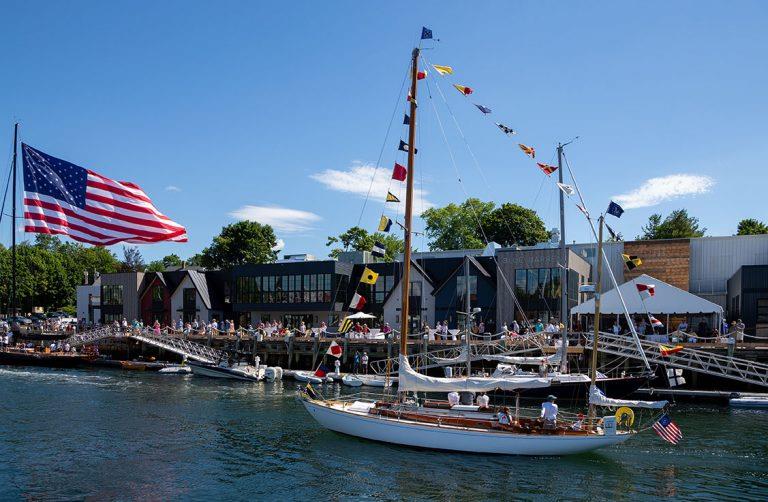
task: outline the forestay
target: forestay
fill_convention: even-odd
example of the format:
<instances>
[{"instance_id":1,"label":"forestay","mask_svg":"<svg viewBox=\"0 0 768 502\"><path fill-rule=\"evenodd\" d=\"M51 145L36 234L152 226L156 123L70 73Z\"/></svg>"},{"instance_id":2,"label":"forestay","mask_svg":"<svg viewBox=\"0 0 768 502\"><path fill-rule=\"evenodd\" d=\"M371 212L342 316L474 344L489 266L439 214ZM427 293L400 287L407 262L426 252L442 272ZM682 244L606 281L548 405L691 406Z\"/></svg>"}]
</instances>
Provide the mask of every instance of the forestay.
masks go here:
<instances>
[{"instance_id":1,"label":"forestay","mask_svg":"<svg viewBox=\"0 0 768 502\"><path fill-rule=\"evenodd\" d=\"M589 402L592 405L607 407L616 407L625 406L638 408L661 409L665 407L669 402L665 400L659 401L650 401L628 400L608 398L600 389L593 385L590 387Z\"/></svg>"},{"instance_id":2,"label":"forestay","mask_svg":"<svg viewBox=\"0 0 768 502\"><path fill-rule=\"evenodd\" d=\"M418 373L412 369L406 357L401 355L399 359L399 366L398 381L399 391L444 392L460 391L477 392L488 392L496 390L514 391L522 389L541 388L550 386L550 379L535 377L496 378L479 377L461 378L450 378L432 377Z\"/></svg>"}]
</instances>

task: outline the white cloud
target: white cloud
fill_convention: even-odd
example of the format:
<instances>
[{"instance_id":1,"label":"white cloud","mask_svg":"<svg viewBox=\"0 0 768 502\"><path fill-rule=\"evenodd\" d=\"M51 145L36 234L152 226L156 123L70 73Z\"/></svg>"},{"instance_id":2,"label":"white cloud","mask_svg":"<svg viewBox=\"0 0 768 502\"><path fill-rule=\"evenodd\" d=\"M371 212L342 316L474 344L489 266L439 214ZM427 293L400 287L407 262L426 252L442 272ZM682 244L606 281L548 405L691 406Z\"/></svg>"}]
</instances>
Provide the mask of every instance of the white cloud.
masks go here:
<instances>
[{"instance_id":1,"label":"white cloud","mask_svg":"<svg viewBox=\"0 0 768 502\"><path fill-rule=\"evenodd\" d=\"M182 190L182 189L176 186L172 185L169 185L165 187L165 191L174 192L181 192Z\"/></svg>"},{"instance_id":2,"label":"white cloud","mask_svg":"<svg viewBox=\"0 0 768 502\"><path fill-rule=\"evenodd\" d=\"M283 239L277 239L276 246L272 247L272 251L278 252L283 250L285 247L285 243Z\"/></svg>"},{"instance_id":3,"label":"white cloud","mask_svg":"<svg viewBox=\"0 0 768 502\"><path fill-rule=\"evenodd\" d=\"M329 169L310 175L312 179L319 182L329 189L340 192L354 194L364 198L368 193L370 187L370 199L384 203L388 189L404 203L405 199L405 184L391 179L392 170L384 167L375 168L373 164L354 161L351 167L345 170L335 169ZM414 187L414 206L421 210L435 206L427 197L430 192ZM396 204L390 203L393 208Z\"/></svg>"},{"instance_id":4,"label":"white cloud","mask_svg":"<svg viewBox=\"0 0 768 502\"><path fill-rule=\"evenodd\" d=\"M648 179L641 186L621 195L614 195L613 199L626 209L654 206L664 201L689 195L707 194L715 183L714 179L707 176L687 174L673 174L666 176Z\"/></svg>"},{"instance_id":5,"label":"white cloud","mask_svg":"<svg viewBox=\"0 0 768 502\"><path fill-rule=\"evenodd\" d=\"M247 205L229 213L231 217L241 220L247 220L254 221L272 226L275 230L286 233L293 233L305 231L311 229L311 224L322 219L319 215L309 212L301 210L271 206L261 206Z\"/></svg>"}]
</instances>

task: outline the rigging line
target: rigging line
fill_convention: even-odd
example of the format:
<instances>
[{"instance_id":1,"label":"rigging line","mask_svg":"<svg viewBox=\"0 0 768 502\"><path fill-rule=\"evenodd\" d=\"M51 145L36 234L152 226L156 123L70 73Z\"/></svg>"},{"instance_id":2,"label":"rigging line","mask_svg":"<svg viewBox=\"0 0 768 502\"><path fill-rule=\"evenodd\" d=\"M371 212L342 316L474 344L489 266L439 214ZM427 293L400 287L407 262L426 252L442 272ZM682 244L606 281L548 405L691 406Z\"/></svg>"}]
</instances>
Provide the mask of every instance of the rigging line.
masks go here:
<instances>
[{"instance_id":1,"label":"rigging line","mask_svg":"<svg viewBox=\"0 0 768 502\"><path fill-rule=\"evenodd\" d=\"M2 221L2 217L7 214L5 214L4 210L8 193L8 189L9 189L11 183L12 167L9 167L8 177L3 198L2 205L0 208L0 224Z\"/></svg>"},{"instance_id":2,"label":"rigging line","mask_svg":"<svg viewBox=\"0 0 768 502\"><path fill-rule=\"evenodd\" d=\"M429 100L433 109L450 158L460 186L466 198L469 199L469 195L464 187L453 152L448 141L443 125L436 107L433 100ZM520 312L526 324L531 325L529 321L506 277L499 265L494 252L492 258L500 274L507 289L510 293L514 303ZM483 241L488 245L488 239L482 226L482 224L473 205L469 204L471 210L473 215L477 221L478 227L483 237Z\"/></svg>"},{"instance_id":3,"label":"rigging line","mask_svg":"<svg viewBox=\"0 0 768 502\"><path fill-rule=\"evenodd\" d=\"M403 90L408 76L408 70L410 67L410 61L406 70L390 120L385 135L376 164L374 167L374 172L370 182L366 196L358 219L357 226L360 226L364 212L374 184L376 174L379 168L382 157L388 141L389 134L403 94Z\"/></svg>"}]
</instances>

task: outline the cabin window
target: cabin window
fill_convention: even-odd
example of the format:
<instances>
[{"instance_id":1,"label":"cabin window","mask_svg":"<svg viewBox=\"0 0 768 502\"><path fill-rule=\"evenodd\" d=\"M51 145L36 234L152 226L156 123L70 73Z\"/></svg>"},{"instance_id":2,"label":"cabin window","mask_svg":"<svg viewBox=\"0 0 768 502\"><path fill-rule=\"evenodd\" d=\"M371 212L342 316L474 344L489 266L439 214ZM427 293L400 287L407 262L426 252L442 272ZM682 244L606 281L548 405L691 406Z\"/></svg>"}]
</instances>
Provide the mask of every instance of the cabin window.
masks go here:
<instances>
[{"instance_id":1,"label":"cabin window","mask_svg":"<svg viewBox=\"0 0 768 502\"><path fill-rule=\"evenodd\" d=\"M103 285L101 293L102 305L123 305L123 285Z\"/></svg>"}]
</instances>

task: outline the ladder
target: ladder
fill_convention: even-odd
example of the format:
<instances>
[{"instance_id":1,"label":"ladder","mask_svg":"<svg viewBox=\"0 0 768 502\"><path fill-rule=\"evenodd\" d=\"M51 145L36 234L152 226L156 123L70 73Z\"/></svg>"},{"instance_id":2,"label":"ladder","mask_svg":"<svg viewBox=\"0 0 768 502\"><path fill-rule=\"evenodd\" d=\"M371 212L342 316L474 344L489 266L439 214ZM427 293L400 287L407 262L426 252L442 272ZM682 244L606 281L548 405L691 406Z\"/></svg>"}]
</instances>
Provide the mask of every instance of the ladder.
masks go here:
<instances>
[{"instance_id":1,"label":"ladder","mask_svg":"<svg viewBox=\"0 0 768 502\"><path fill-rule=\"evenodd\" d=\"M721 355L706 351L687 347L673 354L662 356L660 350L659 343L641 340L641 344L646 357L652 363L728 379L759 386L768 387L768 364L760 363L743 359ZM636 359L642 359L638 351L636 343L632 337L617 335L610 333L600 332L599 339L599 352ZM586 348L592 348L592 334L587 334Z\"/></svg>"}]
</instances>

